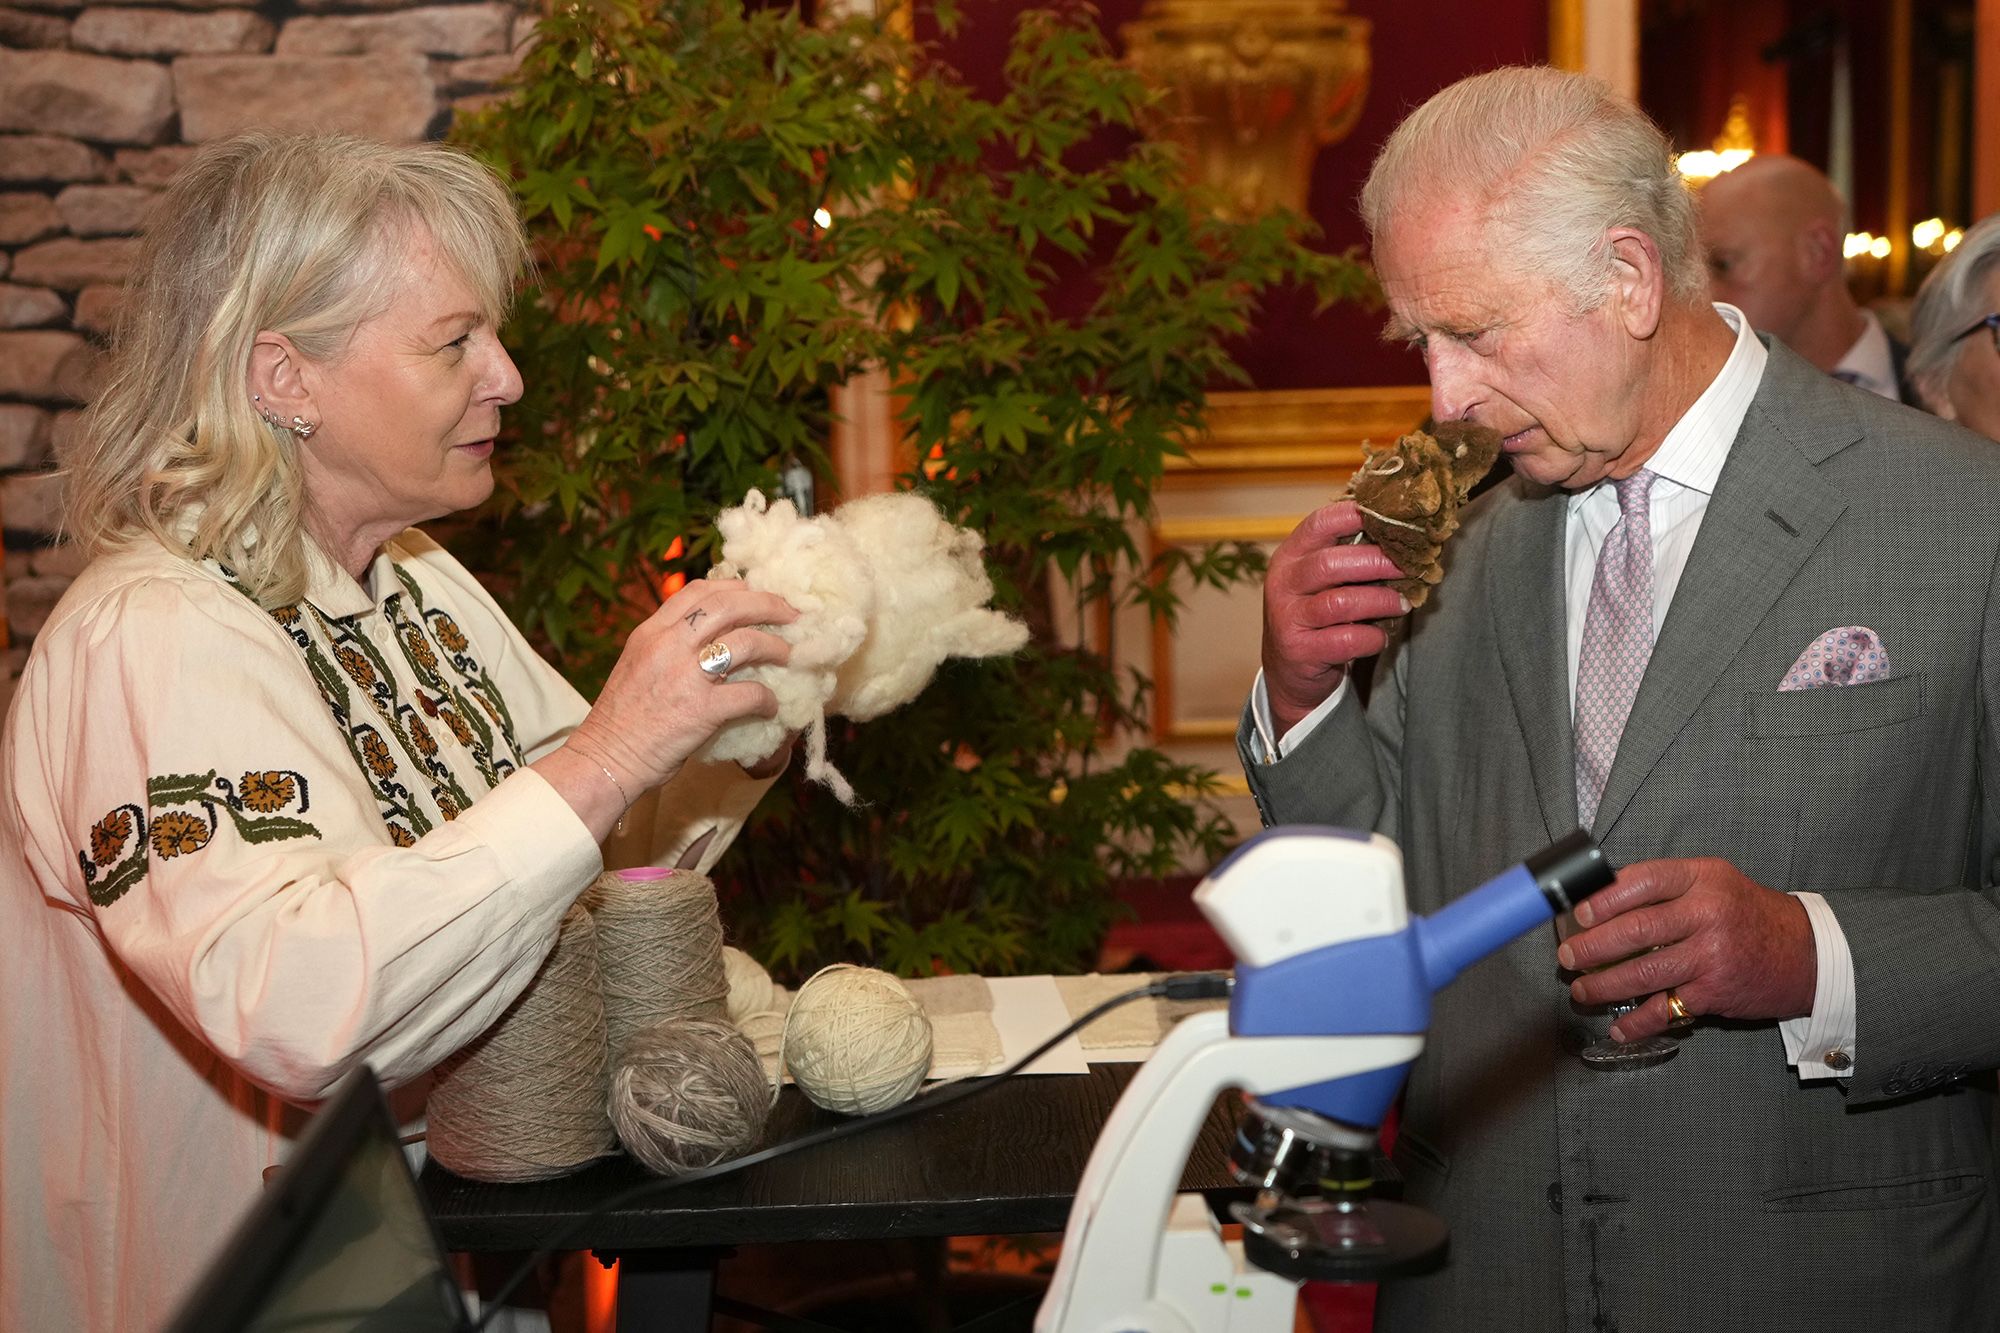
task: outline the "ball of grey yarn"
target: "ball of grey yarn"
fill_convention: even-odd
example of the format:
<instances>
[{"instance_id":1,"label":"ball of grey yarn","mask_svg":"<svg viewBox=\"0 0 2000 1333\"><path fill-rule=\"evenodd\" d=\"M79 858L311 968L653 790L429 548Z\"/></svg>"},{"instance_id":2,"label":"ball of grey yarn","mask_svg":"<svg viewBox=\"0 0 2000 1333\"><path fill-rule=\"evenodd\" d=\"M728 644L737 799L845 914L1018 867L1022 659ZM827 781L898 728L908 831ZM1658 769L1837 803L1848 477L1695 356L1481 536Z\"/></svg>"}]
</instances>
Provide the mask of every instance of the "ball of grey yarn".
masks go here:
<instances>
[{"instance_id":1,"label":"ball of grey yarn","mask_svg":"<svg viewBox=\"0 0 2000 1333\"><path fill-rule=\"evenodd\" d=\"M649 1170L672 1177L742 1155L759 1139L772 1101L763 1065L750 1041L728 1020L672 1019L645 1030L628 1041L611 1081L609 1111L621 1144Z\"/></svg>"}]
</instances>

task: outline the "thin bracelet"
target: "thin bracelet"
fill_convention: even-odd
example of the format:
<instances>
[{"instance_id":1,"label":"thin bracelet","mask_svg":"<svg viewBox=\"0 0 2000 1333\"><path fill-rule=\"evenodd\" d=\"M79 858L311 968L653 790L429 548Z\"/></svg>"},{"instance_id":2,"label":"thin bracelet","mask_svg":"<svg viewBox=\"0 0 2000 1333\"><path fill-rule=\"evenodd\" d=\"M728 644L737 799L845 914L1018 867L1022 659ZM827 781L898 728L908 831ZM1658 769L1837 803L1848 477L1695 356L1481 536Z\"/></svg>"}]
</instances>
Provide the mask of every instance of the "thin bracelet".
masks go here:
<instances>
[{"instance_id":1,"label":"thin bracelet","mask_svg":"<svg viewBox=\"0 0 2000 1333\"><path fill-rule=\"evenodd\" d=\"M624 813L629 812L632 803L623 786L608 767L599 762L600 770L618 791L624 803L624 809L616 821L614 828L614 833L621 836L624 832Z\"/></svg>"}]
</instances>

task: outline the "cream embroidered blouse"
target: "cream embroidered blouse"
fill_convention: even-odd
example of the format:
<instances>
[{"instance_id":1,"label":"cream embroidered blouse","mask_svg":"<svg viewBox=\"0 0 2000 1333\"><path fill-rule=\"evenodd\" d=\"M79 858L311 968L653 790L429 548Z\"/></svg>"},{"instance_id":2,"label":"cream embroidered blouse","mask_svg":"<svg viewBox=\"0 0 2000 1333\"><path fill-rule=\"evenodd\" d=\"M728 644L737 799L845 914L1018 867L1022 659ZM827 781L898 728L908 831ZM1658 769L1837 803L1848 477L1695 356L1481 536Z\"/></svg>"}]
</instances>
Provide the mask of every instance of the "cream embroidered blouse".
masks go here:
<instances>
[{"instance_id":1,"label":"cream embroidered blouse","mask_svg":"<svg viewBox=\"0 0 2000 1333\"><path fill-rule=\"evenodd\" d=\"M0 1329L137 1330L158 1326L234 1224L305 1118L291 1103L312 1102L359 1060L402 1089L399 1110L420 1113L424 1073L493 1023L539 968L567 906L603 867L602 854L570 807L527 764L560 743L587 713L586 701L534 652L481 587L442 549L413 529L384 548L362 585L320 557L304 603L269 614L221 571L153 545L98 560L75 582L35 642L0 743ZM652 850L663 864L711 830L703 866L719 855L765 787L733 766L685 771L660 797Z\"/></svg>"}]
</instances>

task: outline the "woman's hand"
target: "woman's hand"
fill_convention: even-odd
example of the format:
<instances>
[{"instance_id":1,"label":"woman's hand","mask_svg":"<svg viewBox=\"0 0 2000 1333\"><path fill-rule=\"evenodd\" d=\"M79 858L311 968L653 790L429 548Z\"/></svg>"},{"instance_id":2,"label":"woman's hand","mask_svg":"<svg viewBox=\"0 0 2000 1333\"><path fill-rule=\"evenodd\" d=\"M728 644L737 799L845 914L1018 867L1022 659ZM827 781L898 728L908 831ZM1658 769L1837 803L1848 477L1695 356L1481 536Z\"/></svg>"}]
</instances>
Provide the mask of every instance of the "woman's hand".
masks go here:
<instances>
[{"instance_id":1,"label":"woman's hand","mask_svg":"<svg viewBox=\"0 0 2000 1333\"><path fill-rule=\"evenodd\" d=\"M709 579L690 582L633 631L594 708L561 749L537 764L594 829L607 798L616 805L601 835L637 795L666 781L724 725L741 717L776 715L777 697L764 684L729 678L744 666L787 663L791 645L758 626L791 623L798 613L778 595L751 590L740 581ZM729 649L729 672L711 675L698 664L703 649L717 642ZM592 796L587 787L593 773L605 796ZM544 770L555 759L554 772Z\"/></svg>"}]
</instances>

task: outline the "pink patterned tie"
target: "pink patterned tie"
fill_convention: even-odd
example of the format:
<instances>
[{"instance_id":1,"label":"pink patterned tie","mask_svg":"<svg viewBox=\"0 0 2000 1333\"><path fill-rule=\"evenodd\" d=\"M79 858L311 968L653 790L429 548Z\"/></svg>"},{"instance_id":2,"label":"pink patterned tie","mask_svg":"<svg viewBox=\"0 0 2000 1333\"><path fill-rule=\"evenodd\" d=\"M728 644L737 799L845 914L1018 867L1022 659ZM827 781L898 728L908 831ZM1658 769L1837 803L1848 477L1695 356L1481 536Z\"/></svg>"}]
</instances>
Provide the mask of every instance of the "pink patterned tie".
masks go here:
<instances>
[{"instance_id":1,"label":"pink patterned tie","mask_svg":"<svg viewBox=\"0 0 2000 1333\"><path fill-rule=\"evenodd\" d=\"M1649 495L1655 474L1645 470L1613 483L1622 515L1607 535L1597 561L1585 621L1576 682L1575 775L1579 820L1584 828L1591 828L1624 726L1647 664L1653 642L1653 548L1650 529Z\"/></svg>"}]
</instances>

